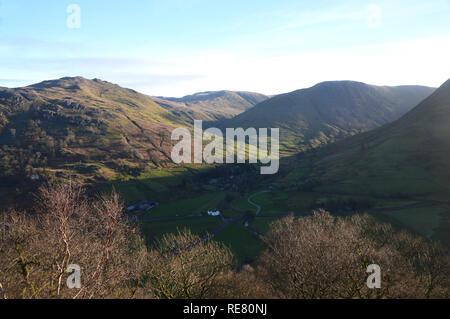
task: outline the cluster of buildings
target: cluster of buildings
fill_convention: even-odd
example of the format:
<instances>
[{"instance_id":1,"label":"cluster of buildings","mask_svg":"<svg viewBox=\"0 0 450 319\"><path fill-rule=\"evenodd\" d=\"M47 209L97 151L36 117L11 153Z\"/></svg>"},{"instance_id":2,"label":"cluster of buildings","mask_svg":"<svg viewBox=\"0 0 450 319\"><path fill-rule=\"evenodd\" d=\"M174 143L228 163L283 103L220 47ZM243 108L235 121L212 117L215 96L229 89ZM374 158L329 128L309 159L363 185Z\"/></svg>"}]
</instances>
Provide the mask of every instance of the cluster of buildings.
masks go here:
<instances>
[{"instance_id":1,"label":"cluster of buildings","mask_svg":"<svg viewBox=\"0 0 450 319\"><path fill-rule=\"evenodd\" d=\"M130 206L126 208L126 212L129 214L133 215L142 213L150 211L150 210L159 205L159 203L155 201L151 200L149 201L142 201ZM217 217L222 215L220 211L216 211L212 210L207 212L207 216Z\"/></svg>"},{"instance_id":2,"label":"cluster of buildings","mask_svg":"<svg viewBox=\"0 0 450 319\"><path fill-rule=\"evenodd\" d=\"M126 209L128 213L136 212L140 211L145 212L149 211L153 208L159 205L159 203L155 201L151 200L149 201L142 201L131 206L130 206Z\"/></svg>"}]
</instances>

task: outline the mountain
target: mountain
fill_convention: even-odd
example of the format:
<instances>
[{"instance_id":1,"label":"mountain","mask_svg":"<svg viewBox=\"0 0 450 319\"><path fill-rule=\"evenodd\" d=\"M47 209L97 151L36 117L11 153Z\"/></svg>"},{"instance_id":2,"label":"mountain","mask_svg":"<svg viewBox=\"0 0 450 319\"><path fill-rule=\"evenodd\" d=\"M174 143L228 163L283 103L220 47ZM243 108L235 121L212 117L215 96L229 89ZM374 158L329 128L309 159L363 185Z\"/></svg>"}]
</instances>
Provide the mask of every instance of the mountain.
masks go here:
<instances>
[{"instance_id":1,"label":"mountain","mask_svg":"<svg viewBox=\"0 0 450 319\"><path fill-rule=\"evenodd\" d=\"M214 91L212 92L202 92L180 98L160 97L154 97L153 100L163 107L174 112L180 113L188 117L192 120L199 120L212 121L231 118L248 110L257 104L269 98L268 97L259 93L245 92L221 91Z\"/></svg>"},{"instance_id":2,"label":"mountain","mask_svg":"<svg viewBox=\"0 0 450 319\"><path fill-rule=\"evenodd\" d=\"M381 196L403 196L449 202L450 195L450 79L431 95L412 110L398 120L385 126L363 134L349 138L321 150L315 154L310 173L319 177L327 184L326 189L338 189L345 192L368 194L375 194Z\"/></svg>"},{"instance_id":3,"label":"mountain","mask_svg":"<svg viewBox=\"0 0 450 319\"><path fill-rule=\"evenodd\" d=\"M433 92L433 88L417 86L383 87L364 84L359 82L341 81L337 82L326 82L318 84L310 88L276 96L260 103L251 109L231 119L221 121L219 127L233 127L280 128L280 137L281 149L286 153L302 151L335 141L348 136L370 130L396 120Z\"/></svg>"},{"instance_id":4,"label":"mountain","mask_svg":"<svg viewBox=\"0 0 450 319\"><path fill-rule=\"evenodd\" d=\"M427 98L399 119L391 123L367 132L346 138L335 143L286 158L283 162L285 173L281 173L277 178L277 183L294 192L291 201L301 203L309 208L314 207L325 207L335 214L347 214L355 211L369 213L381 221L391 223L400 228L415 232L425 237L439 240L450 247L450 117L450 79Z\"/></svg>"},{"instance_id":5,"label":"mountain","mask_svg":"<svg viewBox=\"0 0 450 319\"><path fill-rule=\"evenodd\" d=\"M67 176L84 172L88 176L110 176L121 172L137 174L140 168L165 166L171 163L170 155L172 144L170 134L175 127L192 125L185 118L178 116L157 104L150 97L120 86L96 79L90 80L79 77L48 81L18 89L0 88L0 177L3 183L13 183L24 178L35 178L45 170L46 174L58 174Z\"/></svg>"}]
</instances>

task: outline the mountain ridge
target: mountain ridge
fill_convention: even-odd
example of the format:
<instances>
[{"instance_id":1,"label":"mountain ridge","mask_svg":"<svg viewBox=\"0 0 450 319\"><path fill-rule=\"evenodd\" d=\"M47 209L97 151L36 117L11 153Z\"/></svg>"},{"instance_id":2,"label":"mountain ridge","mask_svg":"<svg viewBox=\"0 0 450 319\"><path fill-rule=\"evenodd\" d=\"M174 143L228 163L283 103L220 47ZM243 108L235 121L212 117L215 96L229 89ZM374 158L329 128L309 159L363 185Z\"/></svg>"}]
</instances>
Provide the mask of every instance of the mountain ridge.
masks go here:
<instances>
[{"instance_id":1,"label":"mountain ridge","mask_svg":"<svg viewBox=\"0 0 450 319\"><path fill-rule=\"evenodd\" d=\"M376 86L354 81L330 81L317 84L313 87L299 90L275 96L258 104L251 109L231 119L221 121L219 127L263 127L280 128L280 135L282 147L287 152L305 151L322 145L384 125L397 119L408 111L433 92L434 88L419 86L402 86L398 87Z\"/></svg>"},{"instance_id":2,"label":"mountain ridge","mask_svg":"<svg viewBox=\"0 0 450 319\"><path fill-rule=\"evenodd\" d=\"M220 91L211 91L199 92L191 95L187 95L181 98L157 96L152 98L158 103L164 107L175 111L184 112L191 112L192 119L210 121L214 121L231 118L253 107L257 104L267 99L268 97L262 94L251 92L222 90Z\"/></svg>"},{"instance_id":3,"label":"mountain ridge","mask_svg":"<svg viewBox=\"0 0 450 319\"><path fill-rule=\"evenodd\" d=\"M325 180L353 180L355 191L369 190L380 193L386 192L393 194L407 191L425 199L430 193L433 199L448 199L449 187L443 185L450 185L450 165L447 159L450 149L450 86L450 79L410 111L399 119L382 127L344 140L328 146L318 152L314 170L326 172ZM380 184L369 182L372 178L392 182ZM344 178L350 171L358 171L353 178Z\"/></svg>"},{"instance_id":4,"label":"mountain ridge","mask_svg":"<svg viewBox=\"0 0 450 319\"><path fill-rule=\"evenodd\" d=\"M155 167L172 165L170 152L172 147L171 132L178 127L188 127L192 124L160 106L147 96L102 80L90 80L80 77L66 77L61 79L45 81L22 88L8 89L0 89L0 133L2 176L3 180L28 178L41 173L44 168L51 168L54 174L61 170L77 171L67 166L79 162L96 169L106 176L111 176L121 171L139 171L138 167Z\"/></svg>"}]
</instances>

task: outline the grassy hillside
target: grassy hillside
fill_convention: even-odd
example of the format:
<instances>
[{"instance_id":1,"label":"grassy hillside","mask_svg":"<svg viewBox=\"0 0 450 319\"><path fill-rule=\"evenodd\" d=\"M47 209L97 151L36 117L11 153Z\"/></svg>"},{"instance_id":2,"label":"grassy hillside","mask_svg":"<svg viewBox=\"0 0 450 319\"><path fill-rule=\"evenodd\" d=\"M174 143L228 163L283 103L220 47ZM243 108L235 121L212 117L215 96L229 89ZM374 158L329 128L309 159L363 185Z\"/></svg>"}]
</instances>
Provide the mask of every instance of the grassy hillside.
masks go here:
<instances>
[{"instance_id":1,"label":"grassy hillside","mask_svg":"<svg viewBox=\"0 0 450 319\"><path fill-rule=\"evenodd\" d=\"M156 103L170 110L190 117L193 121L194 119L199 120L212 121L231 118L242 113L268 98L267 96L258 93L246 92L220 91L213 92L206 92L198 93L180 98L157 97L153 98Z\"/></svg>"},{"instance_id":2,"label":"grassy hillside","mask_svg":"<svg viewBox=\"0 0 450 319\"><path fill-rule=\"evenodd\" d=\"M186 118L180 117L158 105L149 97L101 80L89 80L78 77L43 82L32 86L15 89L0 88L0 156L2 185L14 185L19 181L36 179L41 175L52 175L69 178L73 174L96 178L107 179L118 174L139 175L141 171L149 167L167 166L171 163L170 154L172 143L170 136L173 128L190 125Z\"/></svg>"},{"instance_id":3,"label":"grassy hillside","mask_svg":"<svg viewBox=\"0 0 450 319\"><path fill-rule=\"evenodd\" d=\"M449 147L449 84L445 85L415 109L396 122L374 130L313 151L282 159L280 173L275 176L260 176L258 167L234 165L173 167L169 156L171 147L170 132L174 127L187 126L203 111L175 105L171 108L155 103L155 99L104 81L79 78L66 78L17 89L0 89L0 163L1 167L0 204L31 202L30 197L19 192L34 190L42 177L53 176L63 179L80 179L94 186L94 191L117 190L127 205L143 200L157 200L161 205L140 217L147 240L159 239L162 234L186 227L199 234L216 231L225 224L224 228L216 234L216 240L229 244L241 261L251 261L262 248L258 235L267 231L269 223L291 213L301 216L308 215L315 208L324 207L337 214L346 214L356 211L368 211L383 220L427 236L449 241L448 189L449 181L447 158ZM350 82L340 83L326 83L302 93L289 104L293 113L287 112L281 124L289 134L297 124L295 118L306 118L303 134L314 134L316 126L325 135L325 128L337 122L320 143L299 144L299 148L285 149L292 150L307 149L390 121L391 117L410 108L409 104L432 89L416 87L381 88ZM208 209L221 209L226 220L204 216ZM273 118L281 121L283 112L272 112ZM261 213L256 217L256 208L249 200L261 207ZM298 100L305 101L306 108L295 106ZM269 116L264 116L267 126L272 127ZM256 108L263 106L271 100L259 104ZM295 139L285 141L285 147ZM344 128L347 122L353 129Z\"/></svg>"},{"instance_id":4,"label":"grassy hillside","mask_svg":"<svg viewBox=\"0 0 450 319\"><path fill-rule=\"evenodd\" d=\"M257 127L280 128L281 149L286 153L308 150L340 139L351 135L370 130L395 120L404 114L433 92L433 88L414 86L392 87L379 87L357 82L345 81L341 82L327 82L318 84L314 87L276 96L261 103L246 112L231 119L222 121L220 127Z\"/></svg>"},{"instance_id":5,"label":"grassy hillside","mask_svg":"<svg viewBox=\"0 0 450 319\"><path fill-rule=\"evenodd\" d=\"M417 232L425 236L438 238L450 245L450 124L450 80L415 108L397 121L366 133L352 137L297 158L298 162L297 167L283 182L292 182L302 189L308 189L321 194L329 199L333 196L350 196L354 198L367 197L375 206L368 209L381 219Z\"/></svg>"},{"instance_id":6,"label":"grassy hillside","mask_svg":"<svg viewBox=\"0 0 450 319\"><path fill-rule=\"evenodd\" d=\"M314 163L315 170L319 172L323 171L323 177L334 180L341 180L343 187L353 189L360 192L374 192L391 194L403 192L433 199L448 199L450 188L450 80L410 112L397 121L378 129L346 140L331 146L318 153L319 160ZM355 184L345 184L344 180L352 180Z\"/></svg>"}]
</instances>

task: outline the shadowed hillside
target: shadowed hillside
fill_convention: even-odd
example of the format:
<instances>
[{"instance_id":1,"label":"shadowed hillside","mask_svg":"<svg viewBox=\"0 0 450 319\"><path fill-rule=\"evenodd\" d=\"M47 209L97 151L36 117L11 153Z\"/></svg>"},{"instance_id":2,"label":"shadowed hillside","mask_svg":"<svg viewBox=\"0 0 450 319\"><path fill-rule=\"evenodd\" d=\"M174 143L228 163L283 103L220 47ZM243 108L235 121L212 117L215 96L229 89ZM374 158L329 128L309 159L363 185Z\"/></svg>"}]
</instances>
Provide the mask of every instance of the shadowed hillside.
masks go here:
<instances>
[{"instance_id":1,"label":"shadowed hillside","mask_svg":"<svg viewBox=\"0 0 450 319\"><path fill-rule=\"evenodd\" d=\"M312 184L311 189L320 194L337 194L337 196L351 196L351 198L368 198L379 205L372 210L376 216L402 227L406 227L428 237L437 238L450 246L450 216L449 212L450 184L450 80L411 111L398 120L375 130L351 137L314 152L309 152L298 158L296 182L301 185Z\"/></svg>"},{"instance_id":2,"label":"shadowed hillside","mask_svg":"<svg viewBox=\"0 0 450 319\"><path fill-rule=\"evenodd\" d=\"M317 155L318 160L315 165L317 171L324 170L326 178L336 180L341 180L341 187L349 187L360 192L410 193L435 199L447 199L450 192L450 80L428 98L400 119L383 127L329 146Z\"/></svg>"},{"instance_id":3,"label":"shadowed hillside","mask_svg":"<svg viewBox=\"0 0 450 319\"><path fill-rule=\"evenodd\" d=\"M357 82L344 81L342 82L324 82L310 88L276 96L261 103L244 113L232 119L223 121L220 127L257 127L280 128L281 149L288 152L302 151L335 141L341 138L370 130L393 121L399 118L433 92L432 88L416 86L388 87L379 87Z\"/></svg>"}]
</instances>

